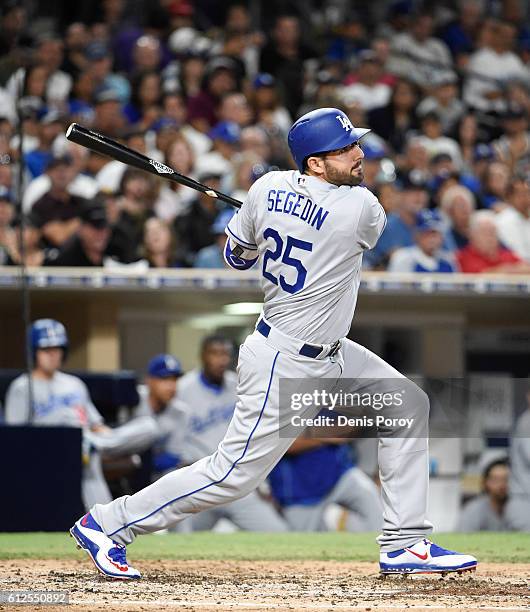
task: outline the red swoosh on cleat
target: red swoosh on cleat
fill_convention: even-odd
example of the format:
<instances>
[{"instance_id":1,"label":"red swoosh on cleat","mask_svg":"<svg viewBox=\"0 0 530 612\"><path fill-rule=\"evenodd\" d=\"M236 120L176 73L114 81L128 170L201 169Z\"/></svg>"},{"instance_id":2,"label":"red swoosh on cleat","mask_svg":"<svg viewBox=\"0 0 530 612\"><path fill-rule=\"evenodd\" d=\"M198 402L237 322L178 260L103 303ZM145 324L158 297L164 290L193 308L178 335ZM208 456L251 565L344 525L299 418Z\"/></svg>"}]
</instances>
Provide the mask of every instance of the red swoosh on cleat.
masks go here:
<instances>
[{"instance_id":1,"label":"red swoosh on cleat","mask_svg":"<svg viewBox=\"0 0 530 612\"><path fill-rule=\"evenodd\" d=\"M407 548L405 550L410 553L414 555L420 559L424 561L426 561L428 557L428 553L422 554L424 555L415 552Z\"/></svg>"},{"instance_id":2,"label":"red swoosh on cleat","mask_svg":"<svg viewBox=\"0 0 530 612\"><path fill-rule=\"evenodd\" d=\"M87 526L88 520L88 514L84 516L81 521L81 525L86 526Z\"/></svg>"},{"instance_id":3,"label":"red swoosh on cleat","mask_svg":"<svg viewBox=\"0 0 530 612\"><path fill-rule=\"evenodd\" d=\"M127 565L123 566L120 565L111 560L108 555L106 555L106 559L114 566L118 569L123 572L128 571L128 569L129 569Z\"/></svg>"}]
</instances>

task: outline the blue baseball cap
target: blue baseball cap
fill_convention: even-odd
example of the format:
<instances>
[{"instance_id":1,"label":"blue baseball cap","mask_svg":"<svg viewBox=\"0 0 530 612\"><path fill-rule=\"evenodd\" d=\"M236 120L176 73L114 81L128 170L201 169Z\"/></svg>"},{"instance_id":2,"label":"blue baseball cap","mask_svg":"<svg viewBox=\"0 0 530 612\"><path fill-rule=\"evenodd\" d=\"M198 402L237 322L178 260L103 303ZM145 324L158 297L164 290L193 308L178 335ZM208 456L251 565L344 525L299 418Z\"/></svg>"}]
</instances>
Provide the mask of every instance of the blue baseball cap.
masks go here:
<instances>
[{"instance_id":1,"label":"blue baseball cap","mask_svg":"<svg viewBox=\"0 0 530 612\"><path fill-rule=\"evenodd\" d=\"M253 82L253 89L257 89L265 87L275 87L275 80L273 76L269 73L260 73L256 75L256 76Z\"/></svg>"},{"instance_id":2,"label":"blue baseball cap","mask_svg":"<svg viewBox=\"0 0 530 612\"><path fill-rule=\"evenodd\" d=\"M444 224L442 219L438 212L434 210L425 209L419 212L416 218L415 230L418 232L435 231L442 232L444 228Z\"/></svg>"},{"instance_id":3,"label":"blue baseball cap","mask_svg":"<svg viewBox=\"0 0 530 612\"><path fill-rule=\"evenodd\" d=\"M208 134L212 140L221 140L229 144L234 144L239 142L241 133L241 129L237 123L230 121L223 121L216 124L212 130Z\"/></svg>"},{"instance_id":4,"label":"blue baseball cap","mask_svg":"<svg viewBox=\"0 0 530 612\"><path fill-rule=\"evenodd\" d=\"M180 377L183 373L180 361L170 354L158 354L149 361L148 368L148 375L155 378Z\"/></svg>"},{"instance_id":5,"label":"blue baseball cap","mask_svg":"<svg viewBox=\"0 0 530 612\"><path fill-rule=\"evenodd\" d=\"M362 145L362 150L364 154L364 160L379 160L385 158L385 149L376 142L371 142L367 139L364 139Z\"/></svg>"},{"instance_id":6,"label":"blue baseball cap","mask_svg":"<svg viewBox=\"0 0 530 612\"><path fill-rule=\"evenodd\" d=\"M217 216L212 226L212 233L217 235L225 233L225 229L228 223L235 213L235 209L231 208L228 208L221 211Z\"/></svg>"}]
</instances>

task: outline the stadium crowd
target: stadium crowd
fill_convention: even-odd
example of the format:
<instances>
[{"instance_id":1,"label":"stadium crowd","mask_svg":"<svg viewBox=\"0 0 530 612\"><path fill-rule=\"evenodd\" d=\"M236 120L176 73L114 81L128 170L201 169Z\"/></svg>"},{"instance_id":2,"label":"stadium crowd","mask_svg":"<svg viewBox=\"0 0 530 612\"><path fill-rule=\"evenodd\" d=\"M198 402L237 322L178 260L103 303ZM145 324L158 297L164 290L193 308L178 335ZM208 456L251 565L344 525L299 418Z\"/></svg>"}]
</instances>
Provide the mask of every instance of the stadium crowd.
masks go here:
<instances>
[{"instance_id":1,"label":"stadium crowd","mask_svg":"<svg viewBox=\"0 0 530 612\"><path fill-rule=\"evenodd\" d=\"M358 12L339 0L324 3L242 2L211 3L205 0L161 0L149 2L118 0L84 3L53 19L29 10L23 1L7 0L1 6L0 59L0 265L20 265L23 252L28 265L174 267L221 268L224 228L233 211L221 208L216 200L102 157L65 140L66 127L74 121L109 136L216 189L242 200L254 181L268 171L295 168L285 142L292 121L313 108L331 106L345 110L354 125L370 127L373 131L363 139L365 185L376 193L387 212L388 224L376 247L364 255L365 268L398 272L530 273L530 20L525 2L480 0L436 2L433 10L414 1L376 2ZM249 7L261 9L260 21Z\"/></svg>"}]
</instances>

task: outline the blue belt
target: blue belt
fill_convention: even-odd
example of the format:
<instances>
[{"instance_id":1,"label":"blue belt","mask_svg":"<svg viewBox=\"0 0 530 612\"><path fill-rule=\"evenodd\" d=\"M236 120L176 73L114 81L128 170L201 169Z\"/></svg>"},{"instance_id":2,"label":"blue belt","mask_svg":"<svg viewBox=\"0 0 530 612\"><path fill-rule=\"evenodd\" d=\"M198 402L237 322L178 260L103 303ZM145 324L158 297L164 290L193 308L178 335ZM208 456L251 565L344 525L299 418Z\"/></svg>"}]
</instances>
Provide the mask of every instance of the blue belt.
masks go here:
<instances>
[{"instance_id":1,"label":"blue belt","mask_svg":"<svg viewBox=\"0 0 530 612\"><path fill-rule=\"evenodd\" d=\"M299 352L300 355L311 358L315 358L320 355L324 349L324 347L320 345L314 345L305 343L300 349ZM271 327L261 318L256 327L257 331L265 337L269 336L271 329ZM340 349L340 340L338 340L332 344L330 350L326 356L332 356Z\"/></svg>"}]
</instances>

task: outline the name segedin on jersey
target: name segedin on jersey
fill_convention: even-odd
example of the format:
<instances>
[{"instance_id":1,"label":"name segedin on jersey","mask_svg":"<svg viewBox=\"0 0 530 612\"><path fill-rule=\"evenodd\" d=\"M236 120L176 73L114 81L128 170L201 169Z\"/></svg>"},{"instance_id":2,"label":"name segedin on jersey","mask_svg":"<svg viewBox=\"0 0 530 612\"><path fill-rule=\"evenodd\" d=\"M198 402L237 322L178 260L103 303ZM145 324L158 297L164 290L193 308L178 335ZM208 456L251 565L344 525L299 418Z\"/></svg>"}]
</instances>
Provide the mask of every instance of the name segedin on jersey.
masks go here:
<instances>
[{"instance_id":1,"label":"name segedin on jersey","mask_svg":"<svg viewBox=\"0 0 530 612\"><path fill-rule=\"evenodd\" d=\"M242 207L229 223L226 232L229 237L247 249L257 249L262 276L261 285L264 292L264 317L284 333L311 343L330 343L348 334L354 312L359 284L362 254L365 249L373 247L384 228L386 220L384 210L374 195L364 187L336 186L296 171L279 171L266 174L252 186Z\"/></svg>"}]
</instances>

